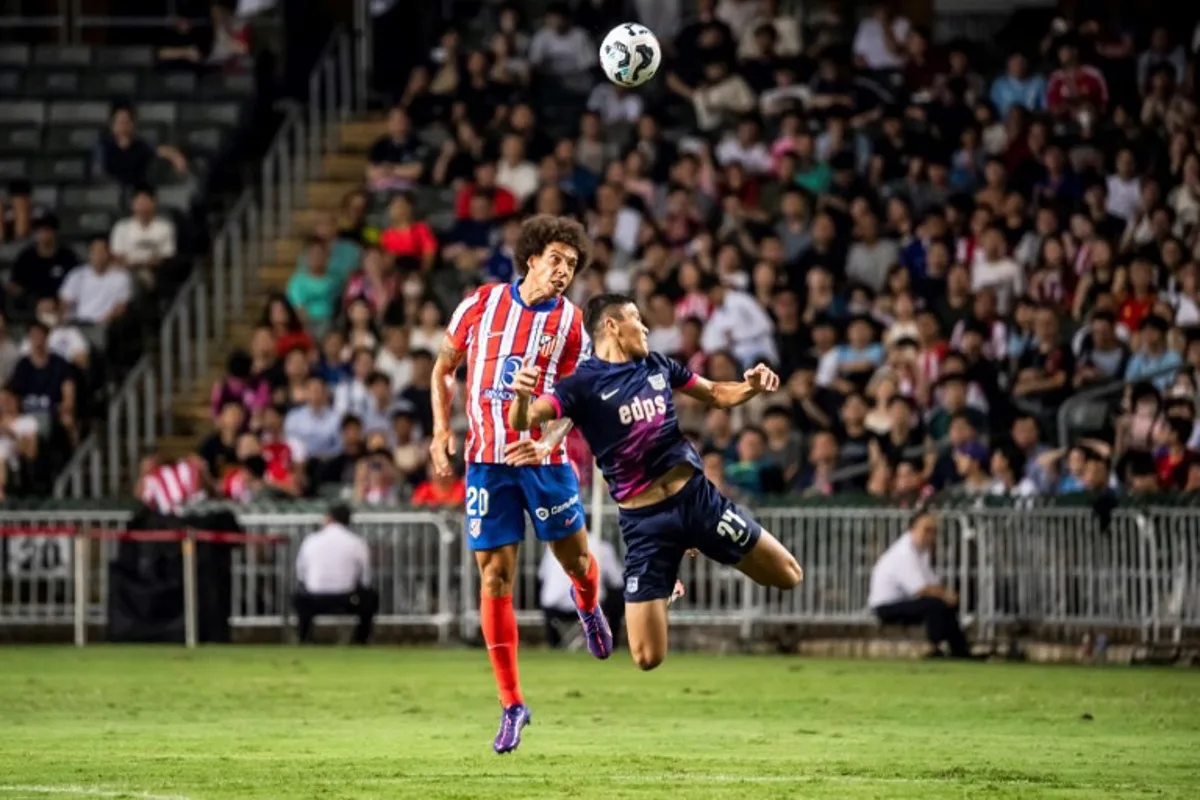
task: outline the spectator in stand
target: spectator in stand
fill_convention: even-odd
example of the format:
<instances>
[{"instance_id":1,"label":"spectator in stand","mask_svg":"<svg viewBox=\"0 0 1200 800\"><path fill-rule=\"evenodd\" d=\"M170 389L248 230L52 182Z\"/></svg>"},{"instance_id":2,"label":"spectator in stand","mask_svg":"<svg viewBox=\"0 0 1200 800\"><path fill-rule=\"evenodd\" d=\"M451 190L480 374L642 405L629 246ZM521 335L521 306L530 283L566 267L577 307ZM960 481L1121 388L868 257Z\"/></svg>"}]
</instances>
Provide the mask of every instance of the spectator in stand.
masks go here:
<instances>
[{"instance_id":1,"label":"spectator in stand","mask_svg":"<svg viewBox=\"0 0 1200 800\"><path fill-rule=\"evenodd\" d=\"M997 114L1002 118L1007 117L1011 108L1015 106L1031 111L1043 111L1046 106L1046 83L1044 78L1037 74L1030 74L1028 60L1023 53L1017 52L1009 56L1006 66L1006 72L995 79L991 85L990 98Z\"/></svg>"},{"instance_id":2,"label":"spectator in stand","mask_svg":"<svg viewBox=\"0 0 1200 800\"><path fill-rule=\"evenodd\" d=\"M1140 344L1129 361L1124 376L1126 381L1131 383L1148 379L1160 392L1167 391L1175 381L1175 369L1183 365L1179 352L1168 346L1167 335L1169 324L1164 318L1152 313L1144 319L1138 329Z\"/></svg>"},{"instance_id":3,"label":"spectator in stand","mask_svg":"<svg viewBox=\"0 0 1200 800\"><path fill-rule=\"evenodd\" d=\"M56 421L72 431L75 426L77 376L75 369L65 360L49 350L49 331L41 322L34 322L29 328L28 338L29 352L19 360L7 385L20 399L22 411L37 417L40 431L45 436Z\"/></svg>"},{"instance_id":4,"label":"spectator in stand","mask_svg":"<svg viewBox=\"0 0 1200 800\"><path fill-rule=\"evenodd\" d=\"M1063 38L1058 47L1058 56L1060 68L1051 74L1047 87L1047 109L1058 117L1072 116L1082 128L1089 128L1096 115L1106 112L1109 100L1108 85L1103 73L1094 67L1080 62L1078 42L1073 38Z\"/></svg>"},{"instance_id":5,"label":"spectator in stand","mask_svg":"<svg viewBox=\"0 0 1200 800\"><path fill-rule=\"evenodd\" d=\"M247 423L252 421L252 427L256 427L260 414L270 404L270 386L263 377L254 375L252 371L252 359L246 351L238 349L230 353L227 359L225 376L213 385L210 405L214 421L218 418L227 403L236 402L244 409Z\"/></svg>"},{"instance_id":6,"label":"spectator in stand","mask_svg":"<svg viewBox=\"0 0 1200 800\"><path fill-rule=\"evenodd\" d=\"M492 212L492 203L486 196L478 195L471 198L469 218L457 220L444 241L442 253L444 261L471 275L475 275L490 256L496 237L496 224Z\"/></svg>"},{"instance_id":7,"label":"spectator in stand","mask_svg":"<svg viewBox=\"0 0 1200 800\"><path fill-rule=\"evenodd\" d=\"M529 63L535 70L570 90L585 93L590 85L587 72L597 61L597 49L586 31L572 23L566 3L552 3L546 10L541 28L534 34L529 46Z\"/></svg>"},{"instance_id":8,"label":"spectator in stand","mask_svg":"<svg viewBox=\"0 0 1200 800\"><path fill-rule=\"evenodd\" d=\"M740 363L750 365L762 360L773 363L779 360L775 348L773 323L764 309L748 293L728 288L718 281L712 283L708 294L714 310L704 329L701 346L709 353L729 348Z\"/></svg>"},{"instance_id":9,"label":"spectator in stand","mask_svg":"<svg viewBox=\"0 0 1200 800\"><path fill-rule=\"evenodd\" d=\"M333 408L341 416L352 414L364 420L374 409L374 403L368 385L368 380L375 371L375 360L372 350L365 348L355 349L351 361L351 379L340 383L335 387L333 395Z\"/></svg>"},{"instance_id":10,"label":"spectator in stand","mask_svg":"<svg viewBox=\"0 0 1200 800\"><path fill-rule=\"evenodd\" d=\"M138 187L146 184L150 169L155 159L160 158L168 162L178 174L187 175L189 169L187 161L181 151L169 145L152 145L137 133L135 128L136 122L133 109L126 105L118 104L113 107L110 117L110 129L100 136L93 158L93 172L98 177L104 177L128 187Z\"/></svg>"},{"instance_id":11,"label":"spectator in stand","mask_svg":"<svg viewBox=\"0 0 1200 800\"><path fill-rule=\"evenodd\" d=\"M159 282L160 267L176 256L176 233L174 223L158 214L153 190L147 187L140 187L134 191L131 203L132 215L118 222L110 234L110 249L115 263L135 274L146 288L153 289Z\"/></svg>"},{"instance_id":12,"label":"spectator in stand","mask_svg":"<svg viewBox=\"0 0 1200 800\"><path fill-rule=\"evenodd\" d=\"M242 434L248 418L244 406L235 398L226 398L215 415L216 427L199 445L197 452L204 461L210 474L217 480L222 480L229 471L237 466L239 462L237 449L238 439Z\"/></svg>"},{"instance_id":13,"label":"spectator in stand","mask_svg":"<svg viewBox=\"0 0 1200 800\"><path fill-rule=\"evenodd\" d=\"M423 175L425 155L418 139L413 132L409 116L404 108L398 106L390 109L387 120L387 132L374 143L369 151L366 179L369 188L376 192L392 190L408 190L417 184Z\"/></svg>"},{"instance_id":14,"label":"spectator in stand","mask_svg":"<svg viewBox=\"0 0 1200 800\"><path fill-rule=\"evenodd\" d=\"M32 197L32 186L28 180L19 179L11 181L8 185L7 197L4 203L0 203L0 241L20 241L29 237L33 230L34 222L48 213L45 209L34 205Z\"/></svg>"},{"instance_id":15,"label":"spectator in stand","mask_svg":"<svg viewBox=\"0 0 1200 800\"><path fill-rule=\"evenodd\" d=\"M455 214L457 219L465 219L469 217L472 198L478 194L491 198L493 216L498 219L505 219L514 214L517 208L517 201L512 192L497 183L497 167L493 161L482 161L474 166L474 181L465 183L458 190L455 201Z\"/></svg>"},{"instance_id":16,"label":"spectator in stand","mask_svg":"<svg viewBox=\"0 0 1200 800\"><path fill-rule=\"evenodd\" d=\"M329 459L337 455L340 450L341 440L340 427L341 415L331 405L327 386L319 377L311 376L306 379L306 403L289 411L285 417L283 431L286 438L299 443L311 461L319 461Z\"/></svg>"},{"instance_id":17,"label":"spectator in stand","mask_svg":"<svg viewBox=\"0 0 1200 800\"><path fill-rule=\"evenodd\" d=\"M287 286L287 299L303 322L318 335L323 334L333 322L338 307L337 300L340 295L338 280L329 271L329 245L322 239L314 235L306 239L304 255L306 268L295 270Z\"/></svg>"},{"instance_id":18,"label":"spectator in stand","mask_svg":"<svg viewBox=\"0 0 1200 800\"><path fill-rule=\"evenodd\" d=\"M872 7L871 14L860 21L853 42L853 53L856 65L871 72L892 72L900 70L904 65L905 53L903 47L911 27L909 22L904 16L895 16L888 2L875 2Z\"/></svg>"},{"instance_id":19,"label":"spectator in stand","mask_svg":"<svg viewBox=\"0 0 1200 800\"><path fill-rule=\"evenodd\" d=\"M5 287L6 292L17 301L18 307L31 310L39 298L57 295L66 277L80 262L74 251L58 241L58 219L50 213L33 220L33 241L24 247L17 256Z\"/></svg>"},{"instance_id":20,"label":"spectator in stand","mask_svg":"<svg viewBox=\"0 0 1200 800\"><path fill-rule=\"evenodd\" d=\"M327 270L340 290L347 282L350 276L359 268L362 254L360 248L353 242L339 236L337 218L332 212L322 211L317 214L314 221L312 236L324 242L328 253L327 260ZM296 268L297 272L308 270L307 251L302 251L298 257Z\"/></svg>"},{"instance_id":21,"label":"spectator in stand","mask_svg":"<svg viewBox=\"0 0 1200 800\"><path fill-rule=\"evenodd\" d=\"M399 394L400 398L410 405L422 431L428 432L433 430L432 396L431 391L434 356L430 350L414 350L411 355L412 363L411 381Z\"/></svg>"},{"instance_id":22,"label":"spectator in stand","mask_svg":"<svg viewBox=\"0 0 1200 800\"><path fill-rule=\"evenodd\" d=\"M355 300L365 303L372 317L377 320L382 319L386 310L399 294L399 277L395 271L389 268L386 257L379 247L372 245L364 249L362 257L362 268L350 275L345 287L342 298L342 308L344 312Z\"/></svg>"},{"instance_id":23,"label":"spectator in stand","mask_svg":"<svg viewBox=\"0 0 1200 800\"><path fill-rule=\"evenodd\" d=\"M438 243L427 223L413 219L413 199L405 194L397 194L392 199L388 207L388 212L390 223L380 236L380 244L384 251L397 258L413 258L419 260L422 271L429 272L432 268L438 252Z\"/></svg>"},{"instance_id":24,"label":"spectator in stand","mask_svg":"<svg viewBox=\"0 0 1200 800\"><path fill-rule=\"evenodd\" d=\"M59 292L67 319L93 326L104 327L110 325L125 313L133 297L132 279L126 269L112 263L107 236L97 236L92 239L88 251L89 259L87 263L72 270L67 276Z\"/></svg>"},{"instance_id":25,"label":"spectator in stand","mask_svg":"<svg viewBox=\"0 0 1200 800\"><path fill-rule=\"evenodd\" d=\"M277 357L283 359L289 353L295 350L306 352L312 349L314 345L312 336L305 330L303 321L287 297L280 294L274 294L269 297L259 324L268 331L273 338Z\"/></svg>"},{"instance_id":26,"label":"spectator in stand","mask_svg":"<svg viewBox=\"0 0 1200 800\"><path fill-rule=\"evenodd\" d=\"M20 398L11 389L0 388L0 502L8 499L19 484L21 478L39 458L39 422L32 414L22 413Z\"/></svg>"},{"instance_id":27,"label":"spectator in stand","mask_svg":"<svg viewBox=\"0 0 1200 800\"><path fill-rule=\"evenodd\" d=\"M411 503L418 508L425 507L437 510L448 510L461 508L465 504L466 496L466 481L457 471L450 475L437 475L418 484L413 493Z\"/></svg>"},{"instance_id":28,"label":"spectator in stand","mask_svg":"<svg viewBox=\"0 0 1200 800\"><path fill-rule=\"evenodd\" d=\"M86 374L90 364L90 348L87 340L78 328L64 322L60 300L55 297L44 297L37 302L35 318L49 330L49 346L51 351L79 369L81 374ZM29 354L28 337L21 347L21 355ZM3 326L0 322L0 340L3 340ZM3 376L3 367L0 365L0 376ZM4 345L0 342L0 351ZM0 363L4 357L0 355Z\"/></svg>"}]
</instances>

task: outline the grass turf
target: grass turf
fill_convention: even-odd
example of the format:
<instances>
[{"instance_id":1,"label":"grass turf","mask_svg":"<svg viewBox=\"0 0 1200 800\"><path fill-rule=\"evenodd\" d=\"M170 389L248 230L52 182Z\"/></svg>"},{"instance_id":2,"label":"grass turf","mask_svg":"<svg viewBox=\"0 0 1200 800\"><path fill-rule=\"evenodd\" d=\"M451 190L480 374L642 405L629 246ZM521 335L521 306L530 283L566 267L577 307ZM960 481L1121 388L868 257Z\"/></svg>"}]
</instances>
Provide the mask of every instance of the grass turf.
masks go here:
<instances>
[{"instance_id":1,"label":"grass turf","mask_svg":"<svg viewBox=\"0 0 1200 800\"><path fill-rule=\"evenodd\" d=\"M523 683L535 718L518 753L499 758L489 750L499 715L484 652L381 649L208 648L192 653L170 648L7 648L0 649L0 799L74 797L210 800L233 798L756 798L1179 798L1200 796L1200 674L1194 671L980 664L816 661L796 658L672 655L659 671L640 675L621 652L609 663L595 663L584 654L522 652Z\"/></svg>"}]
</instances>

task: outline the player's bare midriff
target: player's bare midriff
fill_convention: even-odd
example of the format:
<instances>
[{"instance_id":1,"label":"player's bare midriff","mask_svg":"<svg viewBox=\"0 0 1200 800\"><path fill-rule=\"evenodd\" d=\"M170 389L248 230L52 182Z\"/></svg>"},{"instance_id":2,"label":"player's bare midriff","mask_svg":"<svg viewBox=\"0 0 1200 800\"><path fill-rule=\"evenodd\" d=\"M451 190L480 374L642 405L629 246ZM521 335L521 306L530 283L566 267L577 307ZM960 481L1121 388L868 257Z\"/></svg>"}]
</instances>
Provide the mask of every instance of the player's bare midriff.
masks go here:
<instances>
[{"instance_id":1,"label":"player's bare midriff","mask_svg":"<svg viewBox=\"0 0 1200 800\"><path fill-rule=\"evenodd\" d=\"M695 468L687 464L682 464L673 468L650 484L646 489L618 503L619 508L632 509L640 509L659 503L673 496L683 489L691 478L696 474Z\"/></svg>"}]
</instances>

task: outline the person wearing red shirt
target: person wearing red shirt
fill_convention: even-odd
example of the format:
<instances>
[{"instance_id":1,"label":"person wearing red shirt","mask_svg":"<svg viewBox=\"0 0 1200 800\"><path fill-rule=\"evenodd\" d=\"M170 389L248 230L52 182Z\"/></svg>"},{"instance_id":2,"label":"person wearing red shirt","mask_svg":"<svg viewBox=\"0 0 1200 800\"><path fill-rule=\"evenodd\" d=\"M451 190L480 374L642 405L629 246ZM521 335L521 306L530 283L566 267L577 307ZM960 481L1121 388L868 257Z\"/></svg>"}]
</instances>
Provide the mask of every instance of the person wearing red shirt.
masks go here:
<instances>
[{"instance_id":1,"label":"person wearing red shirt","mask_svg":"<svg viewBox=\"0 0 1200 800\"><path fill-rule=\"evenodd\" d=\"M1121 301L1118 312L1118 321L1131 333L1137 331L1154 306L1157 296L1153 280L1153 271L1151 265L1144 259L1138 258L1129 266L1129 279L1130 293Z\"/></svg>"},{"instance_id":2,"label":"person wearing red shirt","mask_svg":"<svg viewBox=\"0 0 1200 800\"><path fill-rule=\"evenodd\" d=\"M455 201L455 217L461 220L470 218L470 200L477 194L483 193L491 196L493 217L497 219L507 218L516 212L516 198L510 191L496 184L496 165L492 162L483 162L475 167L475 182L466 184L458 191Z\"/></svg>"},{"instance_id":3,"label":"person wearing red shirt","mask_svg":"<svg viewBox=\"0 0 1200 800\"><path fill-rule=\"evenodd\" d=\"M419 484L414 491L412 498L413 505L419 507L428 507L448 509L461 507L465 504L466 494L466 484L464 478L458 475L444 476L435 475L431 480L427 480Z\"/></svg>"},{"instance_id":4,"label":"person wearing red shirt","mask_svg":"<svg viewBox=\"0 0 1200 800\"><path fill-rule=\"evenodd\" d=\"M1080 63L1077 44L1069 40L1063 42L1059 48L1060 68L1051 74L1047 87L1047 106L1052 113L1058 115L1073 113L1077 114L1087 109L1094 113L1104 113L1108 102L1108 87L1103 74L1094 67Z\"/></svg>"},{"instance_id":5,"label":"person wearing red shirt","mask_svg":"<svg viewBox=\"0 0 1200 800\"><path fill-rule=\"evenodd\" d=\"M424 222L414 220L412 198L405 194L397 194L392 199L388 209L391 225L380 235L380 246L388 253L394 256L415 258L419 260L423 271L429 271L432 267L437 253L438 243L428 224Z\"/></svg>"},{"instance_id":6,"label":"person wearing red shirt","mask_svg":"<svg viewBox=\"0 0 1200 800\"><path fill-rule=\"evenodd\" d=\"M1165 447L1155 455L1155 468L1159 485L1165 491L1175 491L1182 490L1187 482L1189 465L1194 455L1187 449L1188 442L1192 434L1193 424L1190 420L1178 417L1167 417L1164 432L1166 443Z\"/></svg>"}]
</instances>

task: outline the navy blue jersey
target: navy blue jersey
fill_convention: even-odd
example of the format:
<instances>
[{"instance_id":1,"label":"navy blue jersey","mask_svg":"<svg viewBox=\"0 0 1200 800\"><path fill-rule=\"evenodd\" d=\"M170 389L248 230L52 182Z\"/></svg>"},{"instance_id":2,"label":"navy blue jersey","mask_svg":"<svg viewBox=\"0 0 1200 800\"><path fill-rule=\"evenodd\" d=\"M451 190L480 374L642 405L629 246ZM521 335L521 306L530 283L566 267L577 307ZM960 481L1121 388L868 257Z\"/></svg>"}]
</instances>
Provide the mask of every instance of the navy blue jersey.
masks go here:
<instances>
[{"instance_id":1,"label":"navy blue jersey","mask_svg":"<svg viewBox=\"0 0 1200 800\"><path fill-rule=\"evenodd\" d=\"M689 386L697 378L690 370L671 359L658 353L653 353L643 360L620 363L607 362L595 356L580 363L573 374L557 382L549 399L555 404L560 417L570 418L589 444L614 499L620 501L636 495L677 465L688 464L702 472L702 465L696 450L684 437L679 429L671 390Z\"/></svg>"}]
</instances>

